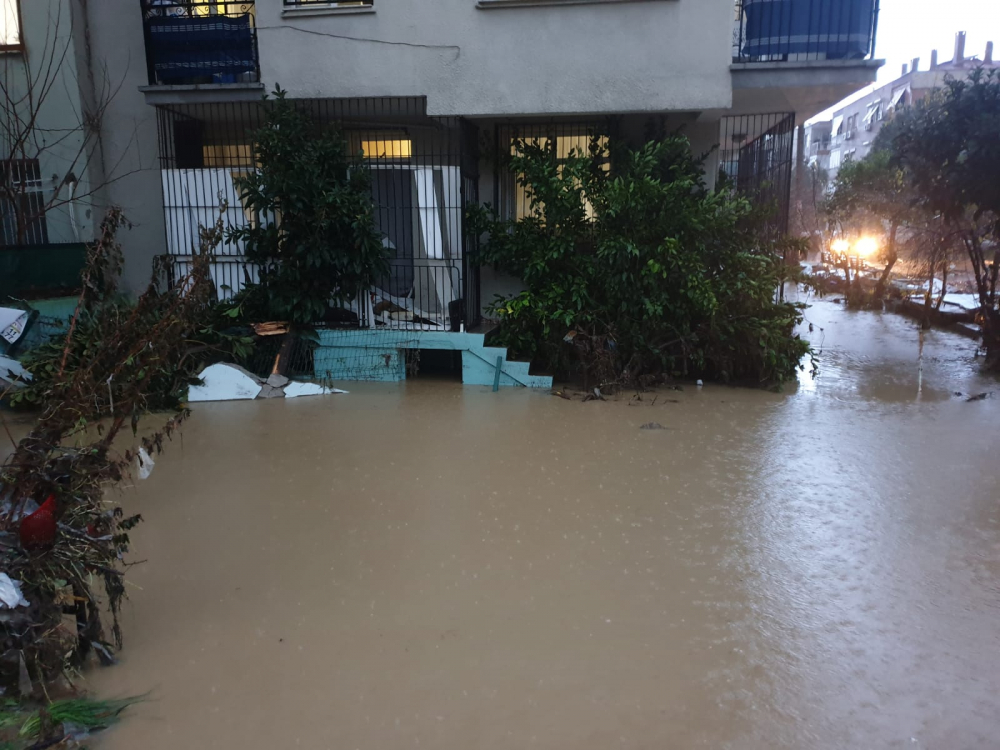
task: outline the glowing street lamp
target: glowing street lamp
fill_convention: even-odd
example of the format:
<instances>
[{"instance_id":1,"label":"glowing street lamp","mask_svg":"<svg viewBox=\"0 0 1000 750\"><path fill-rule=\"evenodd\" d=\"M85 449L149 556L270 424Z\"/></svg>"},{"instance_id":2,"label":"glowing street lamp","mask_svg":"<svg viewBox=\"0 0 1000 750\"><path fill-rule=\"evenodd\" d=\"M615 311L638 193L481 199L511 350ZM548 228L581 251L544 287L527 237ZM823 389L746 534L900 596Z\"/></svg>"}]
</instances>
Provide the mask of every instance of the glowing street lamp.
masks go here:
<instances>
[{"instance_id":1,"label":"glowing street lamp","mask_svg":"<svg viewBox=\"0 0 1000 750\"><path fill-rule=\"evenodd\" d=\"M863 237L855 245L855 250L859 256L867 258L872 256L878 252L878 243L876 239L871 237Z\"/></svg>"}]
</instances>

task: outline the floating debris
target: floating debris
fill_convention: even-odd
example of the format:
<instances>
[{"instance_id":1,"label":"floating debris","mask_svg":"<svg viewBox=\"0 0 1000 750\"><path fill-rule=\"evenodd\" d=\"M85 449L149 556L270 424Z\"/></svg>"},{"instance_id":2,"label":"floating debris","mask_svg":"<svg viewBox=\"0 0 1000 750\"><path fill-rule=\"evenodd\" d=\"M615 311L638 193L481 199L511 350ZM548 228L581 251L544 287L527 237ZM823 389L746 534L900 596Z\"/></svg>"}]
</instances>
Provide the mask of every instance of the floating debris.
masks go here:
<instances>
[{"instance_id":1,"label":"floating debris","mask_svg":"<svg viewBox=\"0 0 1000 750\"><path fill-rule=\"evenodd\" d=\"M984 392L970 397L966 399L966 402L982 401L992 397L993 393L992 391L988 392Z\"/></svg>"}]
</instances>

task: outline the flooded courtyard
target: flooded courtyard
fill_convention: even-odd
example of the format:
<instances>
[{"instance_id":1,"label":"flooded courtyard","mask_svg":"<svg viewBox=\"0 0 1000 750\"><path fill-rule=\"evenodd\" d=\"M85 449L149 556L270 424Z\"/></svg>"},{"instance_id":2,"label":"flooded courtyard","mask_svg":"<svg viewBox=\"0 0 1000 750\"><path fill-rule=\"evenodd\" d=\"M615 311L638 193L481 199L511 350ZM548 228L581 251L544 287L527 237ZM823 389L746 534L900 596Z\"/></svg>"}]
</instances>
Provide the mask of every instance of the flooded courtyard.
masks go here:
<instances>
[{"instance_id":1,"label":"flooded courtyard","mask_svg":"<svg viewBox=\"0 0 1000 750\"><path fill-rule=\"evenodd\" d=\"M514 388L500 391L420 378L404 385L351 384L349 396L198 405L195 415L127 501L147 521L134 532L136 556L148 561L130 570L121 664L89 673L89 688L101 696L150 695L96 745L100 750L202 748L713 748L996 748L1000 742L1000 384L976 375L972 342L943 332L928 332L921 352L913 323L890 315L850 313L826 301L807 311L821 371L779 394L710 386L583 404ZM992 390L996 397L967 403L967 396ZM667 429L641 430L650 421Z\"/></svg>"}]
</instances>

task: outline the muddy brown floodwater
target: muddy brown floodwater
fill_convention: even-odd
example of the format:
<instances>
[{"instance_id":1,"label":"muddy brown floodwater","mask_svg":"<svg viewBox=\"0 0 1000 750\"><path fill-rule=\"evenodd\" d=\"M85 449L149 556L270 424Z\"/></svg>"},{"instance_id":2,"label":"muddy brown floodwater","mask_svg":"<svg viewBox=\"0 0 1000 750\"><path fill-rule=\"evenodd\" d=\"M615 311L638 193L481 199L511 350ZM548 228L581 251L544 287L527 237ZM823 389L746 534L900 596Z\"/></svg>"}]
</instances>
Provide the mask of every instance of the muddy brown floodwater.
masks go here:
<instances>
[{"instance_id":1,"label":"muddy brown floodwater","mask_svg":"<svg viewBox=\"0 0 1000 750\"><path fill-rule=\"evenodd\" d=\"M132 570L121 665L89 674L90 688L102 695L151 694L97 745L102 750L333 748L762 748L997 748L1000 744L1000 384L976 375L970 341L930 332L918 363L918 335L910 321L888 315L850 314L825 301L809 311L822 371L780 394L713 387L603 403L568 402L549 395L418 380L406 385L354 385L349 395L318 399L199 405L195 416L128 502L147 519L135 535L137 554L149 562ZM962 396L990 390L998 397L967 404ZM653 420L666 430L639 430Z\"/></svg>"}]
</instances>

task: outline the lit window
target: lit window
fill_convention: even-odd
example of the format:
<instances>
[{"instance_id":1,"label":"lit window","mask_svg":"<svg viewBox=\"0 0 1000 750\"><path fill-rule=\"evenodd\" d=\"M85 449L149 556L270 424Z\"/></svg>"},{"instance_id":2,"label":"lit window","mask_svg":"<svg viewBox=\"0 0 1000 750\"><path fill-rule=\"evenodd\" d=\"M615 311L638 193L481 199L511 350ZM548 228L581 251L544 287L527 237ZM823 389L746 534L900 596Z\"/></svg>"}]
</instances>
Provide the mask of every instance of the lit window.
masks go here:
<instances>
[{"instance_id":1,"label":"lit window","mask_svg":"<svg viewBox=\"0 0 1000 750\"><path fill-rule=\"evenodd\" d=\"M590 147L593 136L587 132L574 134L554 136L556 162L564 162L572 156L579 157L587 157L590 153ZM520 220L528 216L542 213L545 207L538 205L532 206L530 189L521 183L520 176L516 175L513 184L513 198L514 218ZM549 147L550 140L548 136L532 136L528 135L520 138L511 138L511 155L517 155L517 142L521 140L528 144L545 149ZM598 137L598 145L603 156L598 157L601 171L610 172L610 162L608 156L608 137L603 134ZM588 219L595 218L596 213L590 200L584 195L584 210ZM562 165L558 167L561 174Z\"/></svg>"},{"instance_id":2,"label":"lit window","mask_svg":"<svg viewBox=\"0 0 1000 750\"><path fill-rule=\"evenodd\" d=\"M207 144L202 147L203 163L205 167L226 167L247 168L255 166L255 157L252 143L236 143L234 144Z\"/></svg>"},{"instance_id":3,"label":"lit window","mask_svg":"<svg viewBox=\"0 0 1000 750\"><path fill-rule=\"evenodd\" d=\"M363 139L361 143L361 150L366 158L375 159L409 159L412 155L412 142L408 139Z\"/></svg>"},{"instance_id":4,"label":"lit window","mask_svg":"<svg viewBox=\"0 0 1000 750\"><path fill-rule=\"evenodd\" d=\"M0 51L21 49L22 45L20 19L19 0L0 0Z\"/></svg>"}]
</instances>

